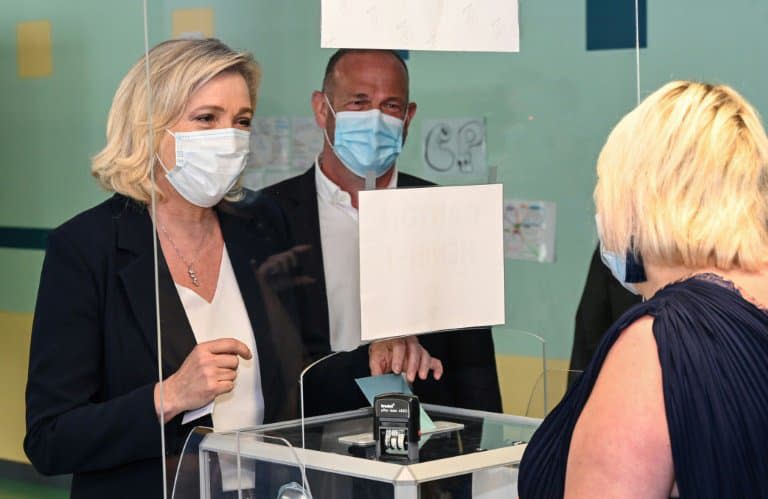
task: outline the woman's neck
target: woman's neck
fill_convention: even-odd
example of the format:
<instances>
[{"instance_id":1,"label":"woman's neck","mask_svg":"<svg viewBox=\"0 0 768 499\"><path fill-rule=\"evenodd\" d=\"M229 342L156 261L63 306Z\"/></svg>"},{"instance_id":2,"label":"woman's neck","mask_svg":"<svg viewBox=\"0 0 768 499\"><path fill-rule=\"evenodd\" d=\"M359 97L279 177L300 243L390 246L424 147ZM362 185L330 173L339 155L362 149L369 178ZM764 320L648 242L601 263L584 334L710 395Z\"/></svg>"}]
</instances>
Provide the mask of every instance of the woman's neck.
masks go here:
<instances>
[{"instance_id":1,"label":"woman's neck","mask_svg":"<svg viewBox=\"0 0 768 499\"><path fill-rule=\"evenodd\" d=\"M652 263L644 260L643 264L646 277L646 281L634 284L636 288L645 299L649 299L665 286L670 283L684 279L689 276L698 272L687 267L679 266L669 266Z\"/></svg>"},{"instance_id":2,"label":"woman's neck","mask_svg":"<svg viewBox=\"0 0 768 499\"><path fill-rule=\"evenodd\" d=\"M681 266L670 266L644 261L644 265L647 279L646 281L635 285L644 298L650 298L663 287L673 282L680 281L697 274L711 273L719 276L733 283L746 297L760 306L768 305L768 264L760 269L752 272L741 269L722 270L716 267L709 267L693 268Z\"/></svg>"}]
</instances>

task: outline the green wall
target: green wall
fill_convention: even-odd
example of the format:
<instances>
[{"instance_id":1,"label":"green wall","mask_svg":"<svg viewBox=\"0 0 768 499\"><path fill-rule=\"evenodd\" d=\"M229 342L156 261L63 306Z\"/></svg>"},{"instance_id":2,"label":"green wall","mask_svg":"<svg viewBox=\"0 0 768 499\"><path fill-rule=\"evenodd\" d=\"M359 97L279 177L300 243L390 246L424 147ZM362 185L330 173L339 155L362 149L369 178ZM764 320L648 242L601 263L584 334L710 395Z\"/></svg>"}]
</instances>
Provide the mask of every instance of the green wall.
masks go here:
<instances>
[{"instance_id":1,"label":"green wall","mask_svg":"<svg viewBox=\"0 0 768 499\"><path fill-rule=\"evenodd\" d=\"M504 182L506 197L549 200L557 202L557 261L553 264L506 261L507 324L495 334L500 354L535 355L533 342L516 340L510 329L533 331L548 339L550 356L564 360L570 353L573 317L595 241L591 196L595 158L612 125L635 104L635 54L632 50L585 51L585 1L561 0L538 2L520 1L521 53L515 54L411 53L412 97L419 105L412 136L418 138L421 119L482 114L488 121L488 163L499 166L499 179ZM135 0L80 0L73 2L0 0L0 103L4 119L0 120L1 161L4 180L0 185L0 226L50 228L105 197L88 175L89 157L103 145L104 128L111 97L121 77L144 50L142 2ZM768 109L768 97L762 87L768 72L763 62L764 29L768 24L768 4L751 0L733 0L726 5L712 0L682 0L675 2L650 2L648 13L648 48L641 51L642 90L645 95L670 78L698 78L731 83L761 110ZM309 93L319 85L325 61L332 51L318 48L320 1L236 0L198 1L151 2L150 44L171 36L170 14L173 9L204 6L215 8L215 34L234 46L251 50L264 67L259 115L309 115ZM31 312L41 259L41 251L0 250L0 311ZM16 22L49 18L53 26L53 76L22 80L16 77ZM402 170L421 175L418 140L411 140L398 164Z\"/></svg>"}]
</instances>

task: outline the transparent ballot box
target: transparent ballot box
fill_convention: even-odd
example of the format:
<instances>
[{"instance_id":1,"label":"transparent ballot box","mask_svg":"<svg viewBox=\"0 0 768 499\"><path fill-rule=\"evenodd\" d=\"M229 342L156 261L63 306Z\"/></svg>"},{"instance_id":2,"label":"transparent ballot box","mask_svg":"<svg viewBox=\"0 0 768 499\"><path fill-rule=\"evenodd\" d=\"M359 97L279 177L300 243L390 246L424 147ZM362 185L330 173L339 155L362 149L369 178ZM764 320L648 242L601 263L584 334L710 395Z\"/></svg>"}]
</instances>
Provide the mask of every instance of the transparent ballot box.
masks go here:
<instances>
[{"instance_id":1,"label":"transparent ballot box","mask_svg":"<svg viewBox=\"0 0 768 499\"><path fill-rule=\"evenodd\" d=\"M303 428L300 420L265 425L235 432L219 433L202 430L193 433L178 467L174 497L230 498L385 498L404 499L427 498L490 498L515 497L517 468L528 440L540 423L539 419L423 404L426 411L436 424L435 432L422 435L417 461L377 459L373 428L372 408L307 418Z\"/></svg>"}]
</instances>

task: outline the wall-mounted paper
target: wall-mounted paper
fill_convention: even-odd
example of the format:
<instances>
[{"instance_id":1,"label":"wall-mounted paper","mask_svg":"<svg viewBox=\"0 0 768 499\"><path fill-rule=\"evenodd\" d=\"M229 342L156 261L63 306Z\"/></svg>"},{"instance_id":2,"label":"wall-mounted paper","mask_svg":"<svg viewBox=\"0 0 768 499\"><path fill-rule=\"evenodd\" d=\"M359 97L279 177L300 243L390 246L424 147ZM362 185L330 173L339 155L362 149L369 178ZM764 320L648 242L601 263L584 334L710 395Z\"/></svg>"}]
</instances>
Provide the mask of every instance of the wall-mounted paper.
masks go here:
<instances>
[{"instance_id":1,"label":"wall-mounted paper","mask_svg":"<svg viewBox=\"0 0 768 499\"><path fill-rule=\"evenodd\" d=\"M172 34L173 38L188 37L194 36L201 37L214 37L214 13L213 8L190 8L188 9L174 9L172 13Z\"/></svg>"},{"instance_id":2,"label":"wall-mounted paper","mask_svg":"<svg viewBox=\"0 0 768 499\"><path fill-rule=\"evenodd\" d=\"M278 116L276 117L255 117L252 121L250 144L250 156L241 180L242 185L253 190L259 190L304 172L312 165L318 153L322 150L324 137L322 131L315 122L314 117L306 116L296 117Z\"/></svg>"},{"instance_id":3,"label":"wall-mounted paper","mask_svg":"<svg viewBox=\"0 0 768 499\"><path fill-rule=\"evenodd\" d=\"M488 169L486 151L486 131L484 118L449 118L445 119L430 119L422 122L422 155L424 170L427 176L436 180L443 176L466 176L488 178Z\"/></svg>"},{"instance_id":4,"label":"wall-mounted paper","mask_svg":"<svg viewBox=\"0 0 768 499\"><path fill-rule=\"evenodd\" d=\"M18 77L23 78L36 78L49 76L53 73L52 60L51 22L47 20L21 22L17 24L17 61Z\"/></svg>"},{"instance_id":5,"label":"wall-mounted paper","mask_svg":"<svg viewBox=\"0 0 768 499\"><path fill-rule=\"evenodd\" d=\"M512 259L538 261L536 262L553 262L555 258L556 205L552 202L515 200L504 200L504 236L505 256Z\"/></svg>"},{"instance_id":6,"label":"wall-mounted paper","mask_svg":"<svg viewBox=\"0 0 768 499\"><path fill-rule=\"evenodd\" d=\"M518 0L417 0L322 0L321 23L321 46L325 48L375 48L425 50L510 52L519 52Z\"/></svg>"},{"instance_id":7,"label":"wall-mounted paper","mask_svg":"<svg viewBox=\"0 0 768 499\"><path fill-rule=\"evenodd\" d=\"M316 123L314 117L293 117L292 122L291 162L292 168L305 170L314 162L315 158L321 151L323 146L324 136L322 129Z\"/></svg>"},{"instance_id":8,"label":"wall-mounted paper","mask_svg":"<svg viewBox=\"0 0 768 499\"><path fill-rule=\"evenodd\" d=\"M469 327L504 324L504 287L502 209L502 185L490 185L361 191L359 197L360 276L361 308L361 340L368 341L389 337Z\"/></svg>"},{"instance_id":9,"label":"wall-mounted paper","mask_svg":"<svg viewBox=\"0 0 768 499\"><path fill-rule=\"evenodd\" d=\"M260 168L273 168L288 169L290 160L291 122L289 117L254 117L251 124L250 151L247 167Z\"/></svg>"},{"instance_id":10,"label":"wall-mounted paper","mask_svg":"<svg viewBox=\"0 0 768 499\"><path fill-rule=\"evenodd\" d=\"M250 144L250 154L247 168L266 168L274 170L305 170L312 165L317 154L323 149L323 132L316 124L313 117L293 117L280 116L276 117L253 117Z\"/></svg>"}]
</instances>

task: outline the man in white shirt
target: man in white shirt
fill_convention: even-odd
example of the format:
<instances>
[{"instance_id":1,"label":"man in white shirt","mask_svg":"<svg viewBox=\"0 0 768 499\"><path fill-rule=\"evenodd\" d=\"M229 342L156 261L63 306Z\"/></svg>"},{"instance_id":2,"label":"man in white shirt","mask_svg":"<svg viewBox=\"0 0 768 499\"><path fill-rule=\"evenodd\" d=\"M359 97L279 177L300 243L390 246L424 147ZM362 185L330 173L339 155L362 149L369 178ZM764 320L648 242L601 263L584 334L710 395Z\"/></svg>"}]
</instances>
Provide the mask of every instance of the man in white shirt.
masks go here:
<instances>
[{"instance_id":1,"label":"man in white shirt","mask_svg":"<svg viewBox=\"0 0 768 499\"><path fill-rule=\"evenodd\" d=\"M379 373L390 367L396 372L408 369L415 392L424 402L501 412L501 404L491 332L489 328L425 335L418 339L431 355L441 359L445 370L441 380L428 377L428 366L420 365L417 377L412 365L378 365L376 359L384 358L388 345L373 345L369 363L368 346L360 346L360 315L358 231L358 192L366 187L366 180L377 188L415 187L431 185L426 181L398 171L395 162L407 135L408 126L416 111L416 104L409 99L408 69L397 51L341 49L328 62L322 90L312 93L312 105L316 121L325 133L324 145L313 166L305 173L265 189L257 198L278 205L288 226L289 236L301 250L296 252L303 274L315 282L299 289L299 310L306 350L311 358L319 358L330 352L350 352L336 357L310 391L319 396L307 404L309 414L331 412L364 406L365 401L354 385L354 378ZM333 397L327 397L328 385L333 386ZM409 347L417 340L409 338Z\"/></svg>"}]
</instances>

